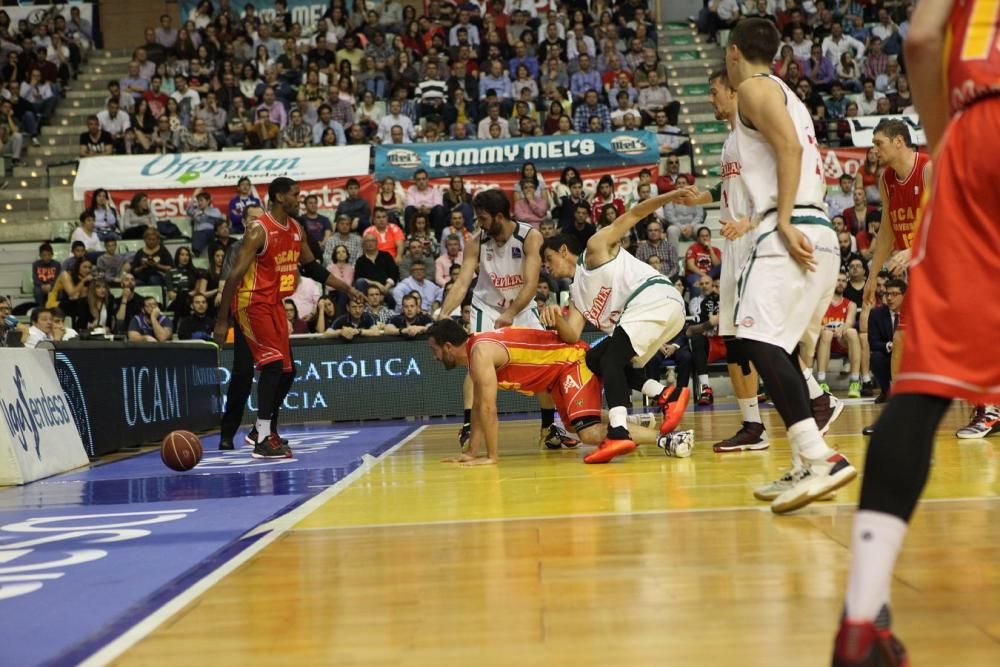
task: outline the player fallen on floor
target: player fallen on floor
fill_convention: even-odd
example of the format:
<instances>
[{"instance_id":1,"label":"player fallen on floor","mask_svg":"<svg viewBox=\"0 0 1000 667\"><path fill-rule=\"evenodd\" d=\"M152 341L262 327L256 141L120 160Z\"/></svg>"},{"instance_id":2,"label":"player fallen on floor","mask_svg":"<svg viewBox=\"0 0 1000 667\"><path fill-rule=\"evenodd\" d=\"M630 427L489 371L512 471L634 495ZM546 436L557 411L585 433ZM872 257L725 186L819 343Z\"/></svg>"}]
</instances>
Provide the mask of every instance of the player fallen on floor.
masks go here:
<instances>
[{"instance_id":1,"label":"player fallen on floor","mask_svg":"<svg viewBox=\"0 0 1000 667\"><path fill-rule=\"evenodd\" d=\"M572 279L570 290L571 303L565 316L561 307L549 306L541 312L542 324L555 328L564 343L573 344L578 342L587 320L609 336L589 351L586 365L603 380L609 411L610 428L598 449L585 458L586 463L600 463L634 450L637 444L631 436L627 419L633 389L656 401L664 414L659 433L666 435L676 429L689 403L690 389L684 386L673 403L668 400L673 392L657 381L646 377L644 367L663 344L673 339L685 325L685 308L683 298L666 277L622 248L621 240L640 221L668 203L683 196L681 192L675 191L641 202L590 237L584 251L575 238L563 235L546 239L543 248L544 258L553 279Z\"/></svg>"},{"instance_id":2,"label":"player fallen on floor","mask_svg":"<svg viewBox=\"0 0 1000 667\"><path fill-rule=\"evenodd\" d=\"M426 331L434 356L449 370L459 366L468 367L473 386L473 403L470 444L467 452L445 460L469 465L497 464L499 434L497 414L497 391L502 389L531 394L550 394L565 425L570 424L583 444L598 445L606 440L607 427L602 422L602 382L587 366L588 344L582 340L570 345L560 340L556 332L514 327L470 335L455 320L447 319L435 323ZM681 457L691 455L691 433L662 437L653 429L632 425L634 442L661 445L667 454ZM486 458L478 457L485 445Z\"/></svg>"}]
</instances>

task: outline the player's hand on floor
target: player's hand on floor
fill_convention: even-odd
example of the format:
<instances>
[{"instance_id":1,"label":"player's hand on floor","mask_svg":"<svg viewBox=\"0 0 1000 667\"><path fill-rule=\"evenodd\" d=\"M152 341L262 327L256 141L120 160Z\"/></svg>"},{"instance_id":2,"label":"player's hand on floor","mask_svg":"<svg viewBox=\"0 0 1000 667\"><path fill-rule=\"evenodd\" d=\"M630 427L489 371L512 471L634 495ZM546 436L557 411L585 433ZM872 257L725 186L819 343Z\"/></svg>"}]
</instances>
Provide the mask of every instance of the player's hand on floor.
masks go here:
<instances>
[{"instance_id":1,"label":"player's hand on floor","mask_svg":"<svg viewBox=\"0 0 1000 667\"><path fill-rule=\"evenodd\" d=\"M800 230L789 224L785 227L779 225L778 230L792 258L801 266L810 271L816 271L816 262L813 253L813 247L810 241Z\"/></svg>"}]
</instances>

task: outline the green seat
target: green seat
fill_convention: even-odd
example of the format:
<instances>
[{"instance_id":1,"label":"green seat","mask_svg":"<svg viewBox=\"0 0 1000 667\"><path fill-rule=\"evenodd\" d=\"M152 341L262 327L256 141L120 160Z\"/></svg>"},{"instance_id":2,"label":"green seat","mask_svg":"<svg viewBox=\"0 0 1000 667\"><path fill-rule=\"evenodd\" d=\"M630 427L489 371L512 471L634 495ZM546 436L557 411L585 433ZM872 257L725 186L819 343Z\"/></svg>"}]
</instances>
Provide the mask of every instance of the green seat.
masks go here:
<instances>
[{"instance_id":1,"label":"green seat","mask_svg":"<svg viewBox=\"0 0 1000 667\"><path fill-rule=\"evenodd\" d=\"M192 256L192 264L195 268L199 269L208 270L209 266L209 258L206 256L196 257Z\"/></svg>"},{"instance_id":2,"label":"green seat","mask_svg":"<svg viewBox=\"0 0 1000 667\"><path fill-rule=\"evenodd\" d=\"M33 290L34 288L32 271L29 267L22 276L20 296L33 296Z\"/></svg>"},{"instance_id":3,"label":"green seat","mask_svg":"<svg viewBox=\"0 0 1000 667\"><path fill-rule=\"evenodd\" d=\"M52 243L53 253L53 259L58 262L62 263L62 261L69 257L71 245L70 243Z\"/></svg>"},{"instance_id":4,"label":"green seat","mask_svg":"<svg viewBox=\"0 0 1000 667\"><path fill-rule=\"evenodd\" d=\"M151 285L147 286L137 286L135 289L135 293L139 296L143 298L150 296L154 297L162 304L164 299L163 288L155 285Z\"/></svg>"}]
</instances>

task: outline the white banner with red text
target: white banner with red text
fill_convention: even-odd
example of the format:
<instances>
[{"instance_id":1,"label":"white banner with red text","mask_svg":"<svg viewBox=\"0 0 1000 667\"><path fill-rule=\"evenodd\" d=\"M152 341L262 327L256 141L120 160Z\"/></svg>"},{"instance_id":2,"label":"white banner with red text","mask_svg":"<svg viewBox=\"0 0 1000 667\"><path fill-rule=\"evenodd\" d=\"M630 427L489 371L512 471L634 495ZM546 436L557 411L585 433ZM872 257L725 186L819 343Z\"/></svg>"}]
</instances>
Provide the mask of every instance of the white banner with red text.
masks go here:
<instances>
[{"instance_id":1,"label":"white banner with red text","mask_svg":"<svg viewBox=\"0 0 1000 667\"><path fill-rule=\"evenodd\" d=\"M828 185L836 185L842 175L847 174L853 176L859 171L864 164L868 149L855 147L839 148L825 148L821 147L820 150L823 162L824 177Z\"/></svg>"}]
</instances>

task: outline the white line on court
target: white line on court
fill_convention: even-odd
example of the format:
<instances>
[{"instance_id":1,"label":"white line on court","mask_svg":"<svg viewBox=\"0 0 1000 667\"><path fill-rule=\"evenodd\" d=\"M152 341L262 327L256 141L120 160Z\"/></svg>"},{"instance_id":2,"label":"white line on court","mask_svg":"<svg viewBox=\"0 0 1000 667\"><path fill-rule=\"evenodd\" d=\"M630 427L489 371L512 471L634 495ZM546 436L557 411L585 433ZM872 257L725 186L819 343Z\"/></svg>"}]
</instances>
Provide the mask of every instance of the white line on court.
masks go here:
<instances>
[{"instance_id":1,"label":"white line on court","mask_svg":"<svg viewBox=\"0 0 1000 667\"><path fill-rule=\"evenodd\" d=\"M427 427L422 425L378 457L364 456L362 464L348 475L296 508L270 522L263 524L243 535L241 539L262 533L267 533L257 541L212 571L82 662L80 667L95 667L108 664L148 635L188 604L272 543L294 525L344 490L373 467L403 446Z\"/></svg>"},{"instance_id":2,"label":"white line on court","mask_svg":"<svg viewBox=\"0 0 1000 667\"><path fill-rule=\"evenodd\" d=\"M598 518L630 518L638 516L693 514L720 512L761 512L772 514L769 503L762 503L758 506L727 506L708 508L688 508L645 510L622 512L604 512L573 514L543 515L516 517L499 517L468 519L361 524L353 525L308 527L295 528L296 532L303 531L333 531L359 529L398 528L426 527L486 523L539 521ZM840 503L818 502L809 505L810 512L800 512L784 515L789 518L814 516L832 514L835 509L857 507L857 501ZM1000 501L1000 497L970 497L920 500L920 505L968 502L993 502Z\"/></svg>"}]
</instances>

